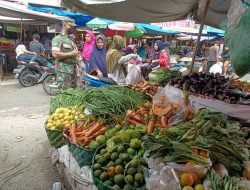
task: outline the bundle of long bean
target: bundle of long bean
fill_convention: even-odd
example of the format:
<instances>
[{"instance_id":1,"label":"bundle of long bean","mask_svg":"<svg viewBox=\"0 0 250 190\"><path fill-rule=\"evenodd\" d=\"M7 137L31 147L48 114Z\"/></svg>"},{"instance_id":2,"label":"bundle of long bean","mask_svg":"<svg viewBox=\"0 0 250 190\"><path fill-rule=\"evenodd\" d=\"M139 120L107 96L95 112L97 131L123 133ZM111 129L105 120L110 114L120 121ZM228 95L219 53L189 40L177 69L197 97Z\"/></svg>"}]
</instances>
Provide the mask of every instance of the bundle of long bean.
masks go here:
<instances>
[{"instance_id":1,"label":"bundle of long bean","mask_svg":"<svg viewBox=\"0 0 250 190\"><path fill-rule=\"evenodd\" d=\"M82 104L82 103L84 100L86 93L86 91L77 89L67 89L62 91L56 96L52 98L51 97L50 104L50 114L54 113L57 108L64 107L70 107Z\"/></svg>"},{"instance_id":2,"label":"bundle of long bean","mask_svg":"<svg viewBox=\"0 0 250 190\"><path fill-rule=\"evenodd\" d=\"M146 101L144 96L141 92L136 92L128 88L119 86L104 86L106 87L92 88L88 89L85 97L84 98L83 104L89 109L96 115L100 118L108 120L113 118L115 116L124 116L127 110L130 109L134 109L140 105L141 105Z\"/></svg>"}]
</instances>

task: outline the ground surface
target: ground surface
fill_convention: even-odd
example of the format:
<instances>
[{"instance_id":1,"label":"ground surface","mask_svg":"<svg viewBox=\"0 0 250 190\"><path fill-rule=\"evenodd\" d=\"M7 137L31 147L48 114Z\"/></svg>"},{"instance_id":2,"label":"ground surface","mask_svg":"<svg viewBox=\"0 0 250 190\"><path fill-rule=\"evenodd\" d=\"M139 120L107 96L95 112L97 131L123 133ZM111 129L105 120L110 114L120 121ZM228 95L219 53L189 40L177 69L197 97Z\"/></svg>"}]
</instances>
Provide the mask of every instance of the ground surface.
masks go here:
<instances>
[{"instance_id":1,"label":"ground surface","mask_svg":"<svg viewBox=\"0 0 250 190\"><path fill-rule=\"evenodd\" d=\"M17 80L8 80L6 81L0 82L0 190L50 190L54 182L60 181L59 175L54 166L53 166L49 157L49 149L50 147L43 124L47 116L49 104L49 96L45 94L40 84L32 87L26 88L21 87Z\"/></svg>"}]
</instances>

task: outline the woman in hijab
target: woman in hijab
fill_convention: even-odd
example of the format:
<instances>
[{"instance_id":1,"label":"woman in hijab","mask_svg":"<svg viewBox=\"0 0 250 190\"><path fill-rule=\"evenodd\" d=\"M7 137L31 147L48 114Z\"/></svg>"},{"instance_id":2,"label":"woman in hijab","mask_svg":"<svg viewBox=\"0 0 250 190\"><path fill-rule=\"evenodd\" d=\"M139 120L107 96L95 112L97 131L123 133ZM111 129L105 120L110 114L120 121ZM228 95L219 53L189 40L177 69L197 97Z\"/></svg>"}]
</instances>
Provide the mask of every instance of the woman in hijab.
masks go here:
<instances>
[{"instance_id":1,"label":"woman in hijab","mask_svg":"<svg viewBox=\"0 0 250 190\"><path fill-rule=\"evenodd\" d=\"M119 62L120 58L123 56L122 49L124 46L124 40L122 36L116 35L113 38L112 44L111 45L107 53L106 60L106 66L108 74L108 77L111 78L119 84L123 84L125 83L126 69L123 64L123 62Z\"/></svg>"},{"instance_id":2,"label":"woman in hijab","mask_svg":"<svg viewBox=\"0 0 250 190\"><path fill-rule=\"evenodd\" d=\"M165 68L169 68L169 58L168 54L166 50L164 50L165 46L165 43L160 40L157 40L154 45L154 50L152 62L154 64L159 64L161 68L162 67Z\"/></svg>"},{"instance_id":3,"label":"woman in hijab","mask_svg":"<svg viewBox=\"0 0 250 190\"><path fill-rule=\"evenodd\" d=\"M85 40L82 51L82 55L84 62L88 68L91 53L93 48L95 44L95 36L93 32L91 31L86 31Z\"/></svg>"},{"instance_id":4,"label":"woman in hijab","mask_svg":"<svg viewBox=\"0 0 250 190\"><path fill-rule=\"evenodd\" d=\"M106 77L108 76L106 66L105 60L106 58L106 40L104 35L101 34L97 36L96 35L95 44L92 51L89 62L89 67L87 71L87 72L91 74L92 73L96 73L98 77Z\"/></svg>"}]
</instances>

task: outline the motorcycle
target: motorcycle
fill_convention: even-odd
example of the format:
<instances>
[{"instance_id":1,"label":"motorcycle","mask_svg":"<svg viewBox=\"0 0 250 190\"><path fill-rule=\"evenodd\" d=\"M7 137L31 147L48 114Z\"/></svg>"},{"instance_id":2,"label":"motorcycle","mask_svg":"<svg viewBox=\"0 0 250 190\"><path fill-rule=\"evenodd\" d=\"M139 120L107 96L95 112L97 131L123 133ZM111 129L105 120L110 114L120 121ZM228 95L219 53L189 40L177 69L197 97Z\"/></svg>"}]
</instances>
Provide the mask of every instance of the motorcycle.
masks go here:
<instances>
[{"instance_id":1,"label":"motorcycle","mask_svg":"<svg viewBox=\"0 0 250 190\"><path fill-rule=\"evenodd\" d=\"M84 84L83 90L84 89L91 87L99 87L109 85L116 85L117 83L113 80L111 78L103 77L98 77L84 73L82 80L82 81ZM53 96L57 94L61 89L61 87L56 85L56 75L55 73L51 73L44 79L43 84L43 88L46 93Z\"/></svg>"},{"instance_id":2,"label":"motorcycle","mask_svg":"<svg viewBox=\"0 0 250 190\"><path fill-rule=\"evenodd\" d=\"M42 82L46 77L52 73L54 73L55 67L54 69L54 65L51 64L46 67L45 66L41 66L38 64L29 64L29 62L26 62L18 61L18 65L16 69L14 69L13 73L15 73L15 77L23 87L29 87Z\"/></svg>"}]
</instances>

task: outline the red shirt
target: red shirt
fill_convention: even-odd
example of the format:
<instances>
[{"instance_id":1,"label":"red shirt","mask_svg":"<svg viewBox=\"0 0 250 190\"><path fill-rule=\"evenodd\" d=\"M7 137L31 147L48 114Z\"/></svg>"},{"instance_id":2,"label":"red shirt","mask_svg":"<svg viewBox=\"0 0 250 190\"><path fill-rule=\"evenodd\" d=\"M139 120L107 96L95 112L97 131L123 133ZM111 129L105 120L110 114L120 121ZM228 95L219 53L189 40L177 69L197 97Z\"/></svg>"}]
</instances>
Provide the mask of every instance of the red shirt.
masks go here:
<instances>
[{"instance_id":1,"label":"red shirt","mask_svg":"<svg viewBox=\"0 0 250 190\"><path fill-rule=\"evenodd\" d=\"M169 65L169 60L167 52L164 50L160 52L159 59L156 61L159 63L160 67L167 68L171 67Z\"/></svg>"}]
</instances>

